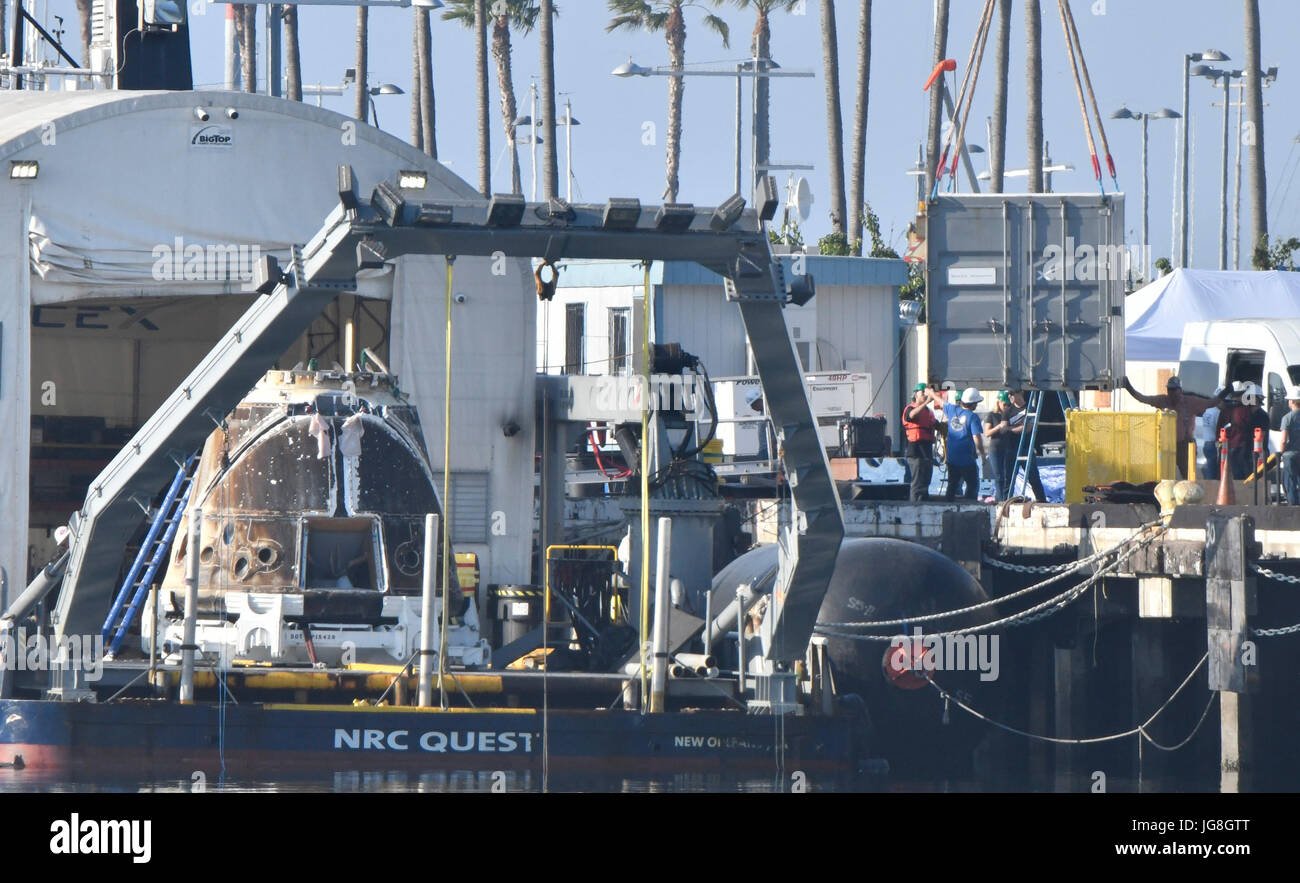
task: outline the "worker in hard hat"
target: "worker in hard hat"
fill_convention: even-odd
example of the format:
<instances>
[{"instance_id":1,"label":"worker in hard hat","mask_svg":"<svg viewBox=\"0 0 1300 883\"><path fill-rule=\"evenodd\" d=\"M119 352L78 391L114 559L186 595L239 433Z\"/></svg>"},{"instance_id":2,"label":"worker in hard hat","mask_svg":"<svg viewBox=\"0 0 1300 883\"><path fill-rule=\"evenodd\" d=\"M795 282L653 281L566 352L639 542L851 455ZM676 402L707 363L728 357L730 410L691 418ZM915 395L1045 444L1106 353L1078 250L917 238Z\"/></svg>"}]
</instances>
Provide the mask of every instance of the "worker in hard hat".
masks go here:
<instances>
[{"instance_id":1,"label":"worker in hard hat","mask_svg":"<svg viewBox=\"0 0 1300 883\"><path fill-rule=\"evenodd\" d=\"M1283 470L1283 485L1288 505L1300 505L1300 386L1291 386L1286 393L1289 410L1283 417L1281 423L1281 454Z\"/></svg>"},{"instance_id":2,"label":"worker in hard hat","mask_svg":"<svg viewBox=\"0 0 1300 883\"><path fill-rule=\"evenodd\" d=\"M933 474L934 462L934 446L937 418L931 408L932 398L925 383L920 381L914 388L913 398L904 409L902 420L907 443L906 458L911 474L909 501L926 501Z\"/></svg>"},{"instance_id":3,"label":"worker in hard hat","mask_svg":"<svg viewBox=\"0 0 1300 883\"><path fill-rule=\"evenodd\" d=\"M956 498L958 485L962 486L962 496L968 499L977 500L980 480L979 460L985 462L985 473L991 472L983 443L983 432L980 418L974 413L976 405L984 399L975 387L969 387L960 395L959 404L945 403L942 392L932 390L932 398L940 405L947 420L946 446L947 456L947 485L944 500L951 501Z\"/></svg>"},{"instance_id":4,"label":"worker in hard hat","mask_svg":"<svg viewBox=\"0 0 1300 883\"><path fill-rule=\"evenodd\" d=\"M986 416L984 429L994 481L994 499L999 502L1005 500L1013 472L1019 436L1013 432L1011 418L1017 413L1008 390L1001 390L996 395L993 408Z\"/></svg>"},{"instance_id":5,"label":"worker in hard hat","mask_svg":"<svg viewBox=\"0 0 1300 883\"><path fill-rule=\"evenodd\" d=\"M1181 380L1176 376L1171 376L1166 383L1166 393L1162 395L1147 396L1135 391L1126 375L1122 380L1122 386L1136 401L1161 410L1173 410L1176 415L1176 460L1181 477L1186 478L1188 474L1188 444L1194 442L1195 432L1195 420L1209 408L1222 401L1227 392L1222 392L1214 399L1183 393Z\"/></svg>"},{"instance_id":6,"label":"worker in hard hat","mask_svg":"<svg viewBox=\"0 0 1300 883\"><path fill-rule=\"evenodd\" d=\"M1226 430L1227 453L1230 471L1234 480L1245 480L1254 470L1253 438L1255 426L1264 426L1267 439L1268 419L1262 408L1263 396L1262 389L1250 382L1236 380L1229 395L1230 406L1222 408L1216 427L1216 440L1220 431Z\"/></svg>"}]
</instances>

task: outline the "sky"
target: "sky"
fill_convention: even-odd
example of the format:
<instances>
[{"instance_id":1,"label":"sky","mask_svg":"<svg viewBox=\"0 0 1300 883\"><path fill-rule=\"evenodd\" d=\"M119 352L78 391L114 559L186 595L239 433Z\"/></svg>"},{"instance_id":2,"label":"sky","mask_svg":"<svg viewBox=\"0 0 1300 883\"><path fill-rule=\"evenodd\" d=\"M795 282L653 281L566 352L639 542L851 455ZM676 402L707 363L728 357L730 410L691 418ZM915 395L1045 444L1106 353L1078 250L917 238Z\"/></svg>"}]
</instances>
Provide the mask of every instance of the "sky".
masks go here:
<instances>
[{"instance_id":1,"label":"sky","mask_svg":"<svg viewBox=\"0 0 1300 883\"><path fill-rule=\"evenodd\" d=\"M665 189L666 78L614 78L612 69L630 58L645 67L668 63L663 35L603 31L611 16L603 0L559 0L556 46L557 89L573 102L575 199L597 201L616 195L660 203ZM1244 66L1243 4L1236 0L1073 0L1072 6L1125 199L1130 244L1141 244L1141 124L1107 117L1123 105L1142 111L1182 107L1182 54L1214 48L1226 53L1234 70ZM915 178L909 176L928 118L928 95L921 90L932 66L932 0L874 0L866 195L892 244L899 247L915 208ZM816 200L802 232L810 244L829 231L828 166L819 2L808 0L802 9L772 19L772 55L784 68L813 70L816 78L772 81L772 160L814 165L805 175ZM1293 0L1260 0L1264 67L1279 65L1278 79L1265 93L1265 138L1271 232L1300 236L1300 114L1300 65L1288 64L1282 40L1300 32L1300 4ZM698 77L686 81L680 201L716 205L734 190L734 79ZM473 32L435 17L433 39L439 158L464 179L478 181ZM1071 163L1077 171L1055 175L1055 191L1097 193L1056 4L1043 1L1044 132L1054 161ZM1196 77L1191 81L1192 266L1217 269L1222 145L1222 110L1211 106L1221 91ZM375 98L384 129L408 139L412 9L372 7L369 18L371 84L393 82L409 94ZM338 84L353 60L355 9L314 5L299 8L304 83ZM1153 120L1149 130L1149 234L1152 258L1171 254L1177 121ZM687 60L692 67L722 67L746 57L755 14L728 4L715 11L731 24L731 48L703 26L700 7L687 11ZM190 0L195 84L217 86L223 81L223 6ZM1024 32L1023 3L1013 0L1006 168L1025 167ZM858 0L836 0L846 150L849 146L857 72ZM952 0L948 55L966 65L982 4L978 0ZM985 119L992 111L995 34L989 39L966 140L986 147ZM522 114L527 112L527 86L539 68L535 34L515 37L514 77ZM510 189L493 69L491 96L495 190ZM1243 166L1241 263L1248 269L1249 216L1248 173ZM324 97L324 106L349 114L353 97ZM54 11L73 21L72 0L47 0ZM525 146L521 158L525 192L531 187L530 157ZM1025 178L1008 180L1008 192L1023 191ZM972 157L978 170L986 167L987 154ZM748 164L748 91L744 163ZM563 190L563 135L559 147ZM777 177L784 193L788 172ZM969 191L963 174L958 189Z\"/></svg>"}]
</instances>

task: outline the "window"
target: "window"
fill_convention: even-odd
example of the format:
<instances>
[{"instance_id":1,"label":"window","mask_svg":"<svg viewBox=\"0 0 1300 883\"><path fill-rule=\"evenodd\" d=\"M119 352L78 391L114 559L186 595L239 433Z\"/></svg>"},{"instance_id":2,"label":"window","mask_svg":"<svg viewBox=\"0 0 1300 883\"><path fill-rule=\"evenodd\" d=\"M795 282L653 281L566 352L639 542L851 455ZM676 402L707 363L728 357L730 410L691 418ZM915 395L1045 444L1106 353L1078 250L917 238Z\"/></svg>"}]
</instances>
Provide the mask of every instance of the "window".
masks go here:
<instances>
[{"instance_id":1,"label":"window","mask_svg":"<svg viewBox=\"0 0 1300 883\"><path fill-rule=\"evenodd\" d=\"M584 367L584 356L585 304L567 304L565 315L565 355L564 374L582 374Z\"/></svg>"},{"instance_id":2,"label":"window","mask_svg":"<svg viewBox=\"0 0 1300 883\"><path fill-rule=\"evenodd\" d=\"M609 313L609 373L613 375L625 375L630 373L631 365L630 354L630 310L626 308L610 308Z\"/></svg>"},{"instance_id":3,"label":"window","mask_svg":"<svg viewBox=\"0 0 1300 883\"><path fill-rule=\"evenodd\" d=\"M1269 405L1268 409L1271 428L1275 431L1280 431L1282 419L1289 410L1289 406L1286 399L1286 390L1282 379L1277 373L1268 373L1268 388L1267 392Z\"/></svg>"}]
</instances>

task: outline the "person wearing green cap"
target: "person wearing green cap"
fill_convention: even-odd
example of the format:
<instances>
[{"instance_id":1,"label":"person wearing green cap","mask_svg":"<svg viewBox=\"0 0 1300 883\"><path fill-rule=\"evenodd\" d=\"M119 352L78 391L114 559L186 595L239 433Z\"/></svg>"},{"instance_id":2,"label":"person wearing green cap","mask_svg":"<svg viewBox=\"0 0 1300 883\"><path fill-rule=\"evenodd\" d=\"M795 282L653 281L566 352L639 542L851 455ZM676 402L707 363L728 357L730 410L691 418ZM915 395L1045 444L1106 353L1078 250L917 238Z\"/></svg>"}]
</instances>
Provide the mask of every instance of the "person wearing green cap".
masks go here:
<instances>
[{"instance_id":1,"label":"person wearing green cap","mask_svg":"<svg viewBox=\"0 0 1300 883\"><path fill-rule=\"evenodd\" d=\"M1010 420L1015 411L1009 392L1004 389L997 393L995 407L985 416L985 430L994 480L995 501L1001 502L1006 499L1007 488L1014 465L1018 438L1013 432Z\"/></svg>"},{"instance_id":2,"label":"person wearing green cap","mask_svg":"<svg viewBox=\"0 0 1300 883\"><path fill-rule=\"evenodd\" d=\"M936 417L931 407L931 397L924 382L915 384L913 399L904 409L902 420L907 443L906 456L911 475L909 500L915 502L926 500L934 469L933 445L935 438Z\"/></svg>"}]
</instances>

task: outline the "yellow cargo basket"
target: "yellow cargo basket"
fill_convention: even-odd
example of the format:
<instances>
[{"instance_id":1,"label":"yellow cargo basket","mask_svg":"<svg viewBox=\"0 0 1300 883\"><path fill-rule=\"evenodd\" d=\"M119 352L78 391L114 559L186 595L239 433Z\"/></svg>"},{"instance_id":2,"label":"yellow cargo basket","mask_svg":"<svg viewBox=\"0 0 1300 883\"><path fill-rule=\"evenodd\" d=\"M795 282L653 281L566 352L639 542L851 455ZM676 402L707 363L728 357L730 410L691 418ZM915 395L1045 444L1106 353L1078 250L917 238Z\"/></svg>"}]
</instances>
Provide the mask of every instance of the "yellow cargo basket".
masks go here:
<instances>
[{"instance_id":1,"label":"yellow cargo basket","mask_svg":"<svg viewBox=\"0 0 1300 883\"><path fill-rule=\"evenodd\" d=\"M1068 410L1066 414L1067 435L1065 503L1080 503L1084 501L1083 487L1109 484L1119 481L1140 484L1146 482L1178 478L1176 460L1176 414L1172 411L1132 413L1124 412Z\"/></svg>"}]
</instances>

